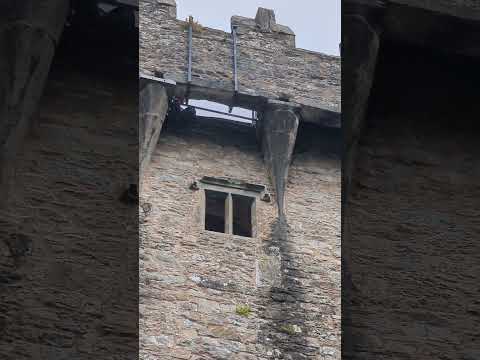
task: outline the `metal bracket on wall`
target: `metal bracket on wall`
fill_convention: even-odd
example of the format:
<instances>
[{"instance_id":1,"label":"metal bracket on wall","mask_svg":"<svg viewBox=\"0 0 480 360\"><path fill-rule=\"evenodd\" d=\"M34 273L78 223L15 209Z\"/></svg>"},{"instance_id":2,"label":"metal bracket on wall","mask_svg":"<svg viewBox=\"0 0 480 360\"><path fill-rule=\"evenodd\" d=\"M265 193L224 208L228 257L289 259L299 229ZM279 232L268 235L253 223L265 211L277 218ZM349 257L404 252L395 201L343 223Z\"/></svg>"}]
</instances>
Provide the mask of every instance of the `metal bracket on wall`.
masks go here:
<instances>
[{"instance_id":1,"label":"metal bracket on wall","mask_svg":"<svg viewBox=\"0 0 480 360\"><path fill-rule=\"evenodd\" d=\"M187 81L190 83L192 80L192 47L193 27L193 17L191 16L189 17L188 36L188 66Z\"/></svg>"}]
</instances>

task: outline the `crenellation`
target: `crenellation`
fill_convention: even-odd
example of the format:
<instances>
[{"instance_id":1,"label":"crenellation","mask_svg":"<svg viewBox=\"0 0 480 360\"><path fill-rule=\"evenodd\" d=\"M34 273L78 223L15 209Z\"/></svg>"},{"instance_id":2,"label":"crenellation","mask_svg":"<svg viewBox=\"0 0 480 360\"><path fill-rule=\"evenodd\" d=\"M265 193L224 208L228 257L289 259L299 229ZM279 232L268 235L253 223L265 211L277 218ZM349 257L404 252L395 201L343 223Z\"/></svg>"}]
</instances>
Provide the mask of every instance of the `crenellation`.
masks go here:
<instances>
[{"instance_id":1,"label":"crenellation","mask_svg":"<svg viewBox=\"0 0 480 360\"><path fill-rule=\"evenodd\" d=\"M164 17L175 19L177 18L177 8L176 1L174 0L155 0L152 2L156 5L153 5L158 8L160 12L164 15ZM145 1L141 1L140 4L145 3Z\"/></svg>"},{"instance_id":2,"label":"crenellation","mask_svg":"<svg viewBox=\"0 0 480 360\"><path fill-rule=\"evenodd\" d=\"M270 32L275 31L276 24L276 20L274 10L270 9L263 8L259 7L255 18L255 22L262 32Z\"/></svg>"},{"instance_id":3,"label":"crenellation","mask_svg":"<svg viewBox=\"0 0 480 360\"><path fill-rule=\"evenodd\" d=\"M290 28L276 23L274 13L260 9L259 14L263 13L268 14L265 24L258 26L263 21L260 14L257 19L235 16L231 17L231 25L236 29L239 96L244 94L274 99L282 99L286 93L292 102L340 114L340 80L341 69L339 57L295 48L295 35ZM170 79L180 82L186 82L188 66L187 60L188 46L186 22L172 18L160 18L151 12L151 7L144 5L140 7L140 72L146 75L163 74ZM228 92L234 90L233 40L232 33L206 27L200 25L199 30L193 31L192 52L192 81L199 81L203 84L212 83L216 89Z\"/></svg>"}]
</instances>

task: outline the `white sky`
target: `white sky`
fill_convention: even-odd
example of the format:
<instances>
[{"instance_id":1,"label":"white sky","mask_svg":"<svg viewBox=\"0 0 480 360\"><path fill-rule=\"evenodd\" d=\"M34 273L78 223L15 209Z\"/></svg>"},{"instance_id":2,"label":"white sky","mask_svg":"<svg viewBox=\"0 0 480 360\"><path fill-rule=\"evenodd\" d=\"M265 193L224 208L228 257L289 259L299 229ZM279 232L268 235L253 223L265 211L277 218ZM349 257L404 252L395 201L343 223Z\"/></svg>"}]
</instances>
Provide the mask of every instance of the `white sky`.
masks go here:
<instances>
[{"instance_id":1,"label":"white sky","mask_svg":"<svg viewBox=\"0 0 480 360\"><path fill-rule=\"evenodd\" d=\"M214 0L177 0L178 19L185 19L190 15L202 25L230 32L230 19L233 14L251 18L255 17L258 7L270 8L275 11L277 24L285 25L291 28L296 35L296 47L332 55L339 56L339 48L341 29L340 21L341 17L341 0L335 0ZM191 101L191 104L207 108L212 108L222 111L227 111L228 107L218 104L214 104L204 101ZM251 116L251 112L234 109L233 113L245 116ZM221 115L216 115L197 110L197 115L209 115L217 117L226 117Z\"/></svg>"}]
</instances>

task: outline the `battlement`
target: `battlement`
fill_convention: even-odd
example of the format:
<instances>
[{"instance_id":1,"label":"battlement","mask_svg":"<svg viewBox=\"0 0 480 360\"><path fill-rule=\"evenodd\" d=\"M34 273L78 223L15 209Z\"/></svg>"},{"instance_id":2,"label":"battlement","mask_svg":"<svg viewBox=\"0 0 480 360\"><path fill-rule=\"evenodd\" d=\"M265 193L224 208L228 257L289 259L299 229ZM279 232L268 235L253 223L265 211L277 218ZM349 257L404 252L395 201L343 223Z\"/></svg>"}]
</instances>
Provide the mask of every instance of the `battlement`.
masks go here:
<instances>
[{"instance_id":1,"label":"battlement","mask_svg":"<svg viewBox=\"0 0 480 360\"><path fill-rule=\"evenodd\" d=\"M175 0L158 0L152 2L153 4L151 5L155 6L155 2L159 10L163 11L164 13L164 17L168 17L174 19L178 18L177 17L177 5ZM148 3L148 1L142 3L143 6L143 3Z\"/></svg>"},{"instance_id":2,"label":"battlement","mask_svg":"<svg viewBox=\"0 0 480 360\"><path fill-rule=\"evenodd\" d=\"M209 28L195 22L192 31L192 38L189 42L189 22L177 19L177 8L174 0L146 0L141 2L140 13L140 74L158 77L182 83L223 92L230 98L228 105L236 106L235 102L241 95L277 100L287 100L293 103L337 114L339 119L341 93L340 88L341 66L339 57L296 48L294 33L288 26L277 24L274 11L269 9L259 8L254 18L232 16L231 21L232 33ZM190 80L189 76L189 50L191 54Z\"/></svg>"}]
</instances>

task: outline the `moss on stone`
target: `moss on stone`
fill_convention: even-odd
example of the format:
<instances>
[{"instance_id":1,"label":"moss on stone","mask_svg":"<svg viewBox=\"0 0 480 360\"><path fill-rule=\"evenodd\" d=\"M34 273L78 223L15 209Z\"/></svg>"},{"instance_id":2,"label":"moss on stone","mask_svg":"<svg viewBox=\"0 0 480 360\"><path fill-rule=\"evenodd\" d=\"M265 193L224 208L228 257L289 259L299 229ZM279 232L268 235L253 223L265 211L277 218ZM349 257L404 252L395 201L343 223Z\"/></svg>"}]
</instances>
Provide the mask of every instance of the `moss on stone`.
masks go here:
<instances>
[{"instance_id":1,"label":"moss on stone","mask_svg":"<svg viewBox=\"0 0 480 360\"><path fill-rule=\"evenodd\" d=\"M296 325L286 324L288 325L283 325L280 327L280 331L289 335L294 335L298 334L302 332L300 327Z\"/></svg>"},{"instance_id":2,"label":"moss on stone","mask_svg":"<svg viewBox=\"0 0 480 360\"><path fill-rule=\"evenodd\" d=\"M243 317L248 317L251 313L252 311L249 305L237 305L236 308L236 314Z\"/></svg>"}]
</instances>

